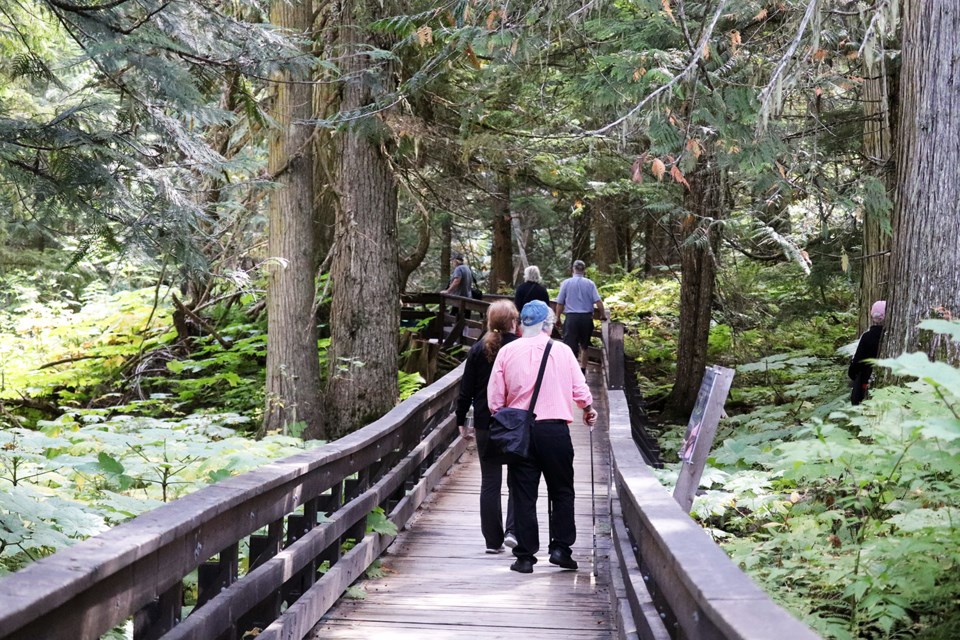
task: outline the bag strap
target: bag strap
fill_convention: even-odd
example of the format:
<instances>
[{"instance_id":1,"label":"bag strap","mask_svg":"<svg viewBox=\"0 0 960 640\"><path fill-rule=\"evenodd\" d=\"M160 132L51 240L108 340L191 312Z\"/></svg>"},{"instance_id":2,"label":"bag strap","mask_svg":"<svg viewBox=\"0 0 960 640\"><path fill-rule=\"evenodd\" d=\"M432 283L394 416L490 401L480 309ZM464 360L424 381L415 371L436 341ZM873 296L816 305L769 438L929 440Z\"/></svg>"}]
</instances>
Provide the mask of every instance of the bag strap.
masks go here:
<instances>
[{"instance_id":1,"label":"bag strap","mask_svg":"<svg viewBox=\"0 0 960 640\"><path fill-rule=\"evenodd\" d=\"M528 411L533 414L537 400L549 355L553 342L551 339L547 343L540 366L531 401Z\"/></svg>"}]
</instances>

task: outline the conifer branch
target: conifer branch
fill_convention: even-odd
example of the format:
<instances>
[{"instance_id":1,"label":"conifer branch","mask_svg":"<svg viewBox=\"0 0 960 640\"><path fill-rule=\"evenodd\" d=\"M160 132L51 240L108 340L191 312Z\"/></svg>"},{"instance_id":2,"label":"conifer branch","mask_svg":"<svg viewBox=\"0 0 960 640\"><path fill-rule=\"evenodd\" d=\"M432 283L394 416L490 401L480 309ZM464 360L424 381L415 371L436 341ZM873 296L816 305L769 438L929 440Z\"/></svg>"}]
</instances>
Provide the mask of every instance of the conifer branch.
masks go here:
<instances>
[{"instance_id":1,"label":"conifer branch","mask_svg":"<svg viewBox=\"0 0 960 640\"><path fill-rule=\"evenodd\" d=\"M818 6L820 0L810 0L796 34L786 53L781 59L771 75L770 80L760 94L760 114L769 114L769 101L781 78L782 73L794 55ZM765 126L767 119L765 115L761 118L761 129Z\"/></svg>"},{"instance_id":2,"label":"conifer branch","mask_svg":"<svg viewBox=\"0 0 960 640\"><path fill-rule=\"evenodd\" d=\"M641 110L656 97L670 89L686 77L698 64L702 58L705 47L726 5L729 0L720 0L716 10L708 27L701 35L696 48L686 66L683 70L669 81L654 91L624 115L612 122L598 129L586 132L586 135L600 135L623 123Z\"/></svg>"},{"instance_id":3,"label":"conifer branch","mask_svg":"<svg viewBox=\"0 0 960 640\"><path fill-rule=\"evenodd\" d=\"M62 10L77 13L86 13L106 10L118 7L132 0L115 0L101 4L93 5L78 5L60 0L46 0L47 3Z\"/></svg>"}]
</instances>

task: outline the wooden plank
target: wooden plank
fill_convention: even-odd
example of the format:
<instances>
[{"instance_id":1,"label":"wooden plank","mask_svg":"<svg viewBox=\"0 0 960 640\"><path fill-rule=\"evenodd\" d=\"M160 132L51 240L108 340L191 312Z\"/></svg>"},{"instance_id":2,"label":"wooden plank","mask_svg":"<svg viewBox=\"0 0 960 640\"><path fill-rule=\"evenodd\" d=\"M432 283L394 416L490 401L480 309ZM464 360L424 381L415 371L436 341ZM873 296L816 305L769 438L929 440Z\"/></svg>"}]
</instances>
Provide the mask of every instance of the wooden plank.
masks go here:
<instances>
[{"instance_id":1,"label":"wooden plank","mask_svg":"<svg viewBox=\"0 0 960 640\"><path fill-rule=\"evenodd\" d=\"M511 553L486 554L479 526L479 467L475 447L470 448L441 480L440 489L424 497L424 504L381 558L381 577L364 579L357 584L367 595L363 600L338 602L321 620L308 637L319 638L417 637L446 638L612 638L613 632L606 574L593 578L590 565L592 561L589 431L578 423L571 428L575 457L577 541L572 551L581 564L579 572L562 571L547 562L546 535L533 574L525 575L510 571ZM609 521L602 509L607 499L606 448L603 455L595 455L597 484L598 530L609 530ZM546 490L543 482L538 506L542 534L546 532ZM601 534L599 561L604 562L610 547ZM595 448L604 440L595 432Z\"/></svg>"},{"instance_id":2,"label":"wooden plank","mask_svg":"<svg viewBox=\"0 0 960 640\"><path fill-rule=\"evenodd\" d=\"M307 634L353 581L369 567L396 537L384 534L370 534L323 576L320 580L258 636L264 640L299 640ZM402 500L390 517L399 519L394 522L402 526L405 521L403 514L419 505L421 496L431 492L459 455L458 446L447 449L422 478L413 492ZM455 427L454 417L450 415L444 426L434 432L418 447L420 456L432 451L451 435ZM383 488L382 493L389 493L390 488Z\"/></svg>"},{"instance_id":3,"label":"wooden plank","mask_svg":"<svg viewBox=\"0 0 960 640\"><path fill-rule=\"evenodd\" d=\"M216 636L226 629L233 620L264 600L267 596L293 577L348 531L356 522L367 514L388 495L403 483L405 477L453 432L455 425L451 415L446 424L432 433L419 445L389 474L349 504L330 515L327 522L303 533L298 540L246 576L223 591L170 632L167 640L178 640L184 638L208 638ZM321 579L310 589L337 589L340 582ZM334 602L343 589L331 595ZM421 480L420 485L429 484L429 477ZM447 466L452 463L452 457L444 461ZM333 566L340 565L342 558Z\"/></svg>"}]
</instances>

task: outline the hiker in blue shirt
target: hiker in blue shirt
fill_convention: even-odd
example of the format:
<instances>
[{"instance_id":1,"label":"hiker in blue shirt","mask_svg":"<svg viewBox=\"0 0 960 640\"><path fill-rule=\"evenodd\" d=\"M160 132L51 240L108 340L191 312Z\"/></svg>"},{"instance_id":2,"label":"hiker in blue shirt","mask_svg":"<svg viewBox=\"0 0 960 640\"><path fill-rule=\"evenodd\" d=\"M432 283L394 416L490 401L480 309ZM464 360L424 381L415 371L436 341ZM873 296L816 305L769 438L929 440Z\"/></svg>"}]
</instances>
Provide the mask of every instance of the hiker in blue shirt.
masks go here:
<instances>
[{"instance_id":1,"label":"hiker in blue shirt","mask_svg":"<svg viewBox=\"0 0 960 640\"><path fill-rule=\"evenodd\" d=\"M586 265L582 260L574 260L572 277L562 281L557 299L556 314L558 327L560 323L560 316L566 314L562 326L562 341L571 348L580 361L581 369L585 372L587 361L587 351L593 331L593 310L595 306L599 310L601 318L605 317L604 307L595 283L584 276Z\"/></svg>"}]
</instances>

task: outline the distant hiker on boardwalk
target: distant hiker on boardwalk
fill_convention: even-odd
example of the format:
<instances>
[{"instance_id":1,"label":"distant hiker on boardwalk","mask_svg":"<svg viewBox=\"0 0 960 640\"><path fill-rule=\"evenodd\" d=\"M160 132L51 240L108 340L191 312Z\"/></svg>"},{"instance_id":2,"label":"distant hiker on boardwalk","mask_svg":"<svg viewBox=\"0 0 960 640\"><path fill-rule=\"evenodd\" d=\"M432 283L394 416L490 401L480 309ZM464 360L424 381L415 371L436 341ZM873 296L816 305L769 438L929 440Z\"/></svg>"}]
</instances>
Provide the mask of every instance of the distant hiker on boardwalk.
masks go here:
<instances>
[{"instance_id":1,"label":"distant hiker on boardwalk","mask_svg":"<svg viewBox=\"0 0 960 640\"><path fill-rule=\"evenodd\" d=\"M851 401L852 405L858 405L866 398L872 372L872 365L864 360L877 358L884 327L886 301L875 301L870 310L871 326L860 338L855 354L848 368L848 376L851 381Z\"/></svg>"},{"instance_id":2,"label":"distant hiker on boardwalk","mask_svg":"<svg viewBox=\"0 0 960 640\"><path fill-rule=\"evenodd\" d=\"M542 285L540 271L537 266L531 265L524 270L524 281L516 288L515 293L514 303L517 309L522 309L526 303L535 300L540 300L547 304L550 302L547 289Z\"/></svg>"},{"instance_id":3,"label":"distant hiker on boardwalk","mask_svg":"<svg viewBox=\"0 0 960 640\"><path fill-rule=\"evenodd\" d=\"M581 260L574 260L572 277L562 281L557 298L556 317L559 324L561 315L565 314L562 329L562 340L579 358L581 371L585 372L587 363L587 351L593 331L593 308L598 308L602 319L604 315L604 306L596 286L593 281L585 277L585 263Z\"/></svg>"},{"instance_id":4,"label":"distant hiker on boardwalk","mask_svg":"<svg viewBox=\"0 0 960 640\"><path fill-rule=\"evenodd\" d=\"M465 263L464 255L454 252L451 256L451 266L453 270L447 288L440 292L447 295L455 295L463 297L470 297L471 288L473 283L473 278L471 270Z\"/></svg>"},{"instance_id":5,"label":"distant hiker on boardwalk","mask_svg":"<svg viewBox=\"0 0 960 640\"><path fill-rule=\"evenodd\" d=\"M516 559L510 569L522 573L531 573L540 547L537 502L541 473L545 479L552 511L550 526L549 562L563 569L577 570L578 564L572 557L571 548L576 539L574 511L574 453L569 426L573 419L572 405L580 406L584 424L593 427L598 415L592 407L593 398L572 351L563 344L554 342L548 357L535 410L536 420L531 433L531 458L513 459L509 464L509 480L515 506L515 531L518 543L513 552ZM504 406L528 410L544 352L550 339L547 333L553 325L553 313L542 300L526 303L521 313L522 337L502 347L493 365L487 392L487 401L492 415Z\"/></svg>"},{"instance_id":6,"label":"distant hiker on boardwalk","mask_svg":"<svg viewBox=\"0 0 960 640\"><path fill-rule=\"evenodd\" d=\"M513 549L518 543L514 533L514 509L512 495L508 495L506 525L503 520L501 495L503 468L506 460L496 447L488 447L490 412L487 401L487 387L494 361L501 348L517 339L518 312L510 300L500 300L490 305L486 313L487 331L482 339L472 346L468 354L460 388L456 412L456 419L461 435L468 439L476 437L481 472L480 507L481 532L485 540L487 553L500 553L504 545ZM466 415L472 403L474 410L474 429L470 430L466 425Z\"/></svg>"}]
</instances>

